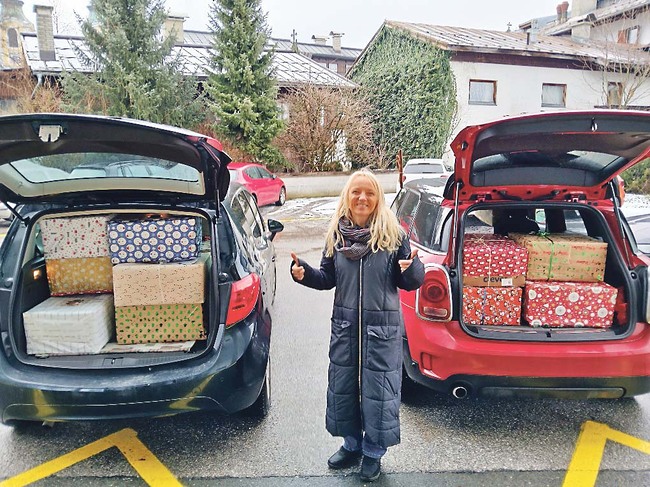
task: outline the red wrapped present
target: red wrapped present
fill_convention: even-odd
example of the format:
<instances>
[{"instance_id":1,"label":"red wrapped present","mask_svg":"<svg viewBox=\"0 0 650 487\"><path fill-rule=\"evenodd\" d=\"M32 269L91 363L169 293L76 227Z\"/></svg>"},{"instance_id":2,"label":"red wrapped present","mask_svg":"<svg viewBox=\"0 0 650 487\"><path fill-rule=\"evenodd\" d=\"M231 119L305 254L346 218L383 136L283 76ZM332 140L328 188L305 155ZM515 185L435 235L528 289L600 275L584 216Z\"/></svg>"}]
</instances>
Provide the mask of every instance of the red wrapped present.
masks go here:
<instances>
[{"instance_id":1,"label":"red wrapped present","mask_svg":"<svg viewBox=\"0 0 650 487\"><path fill-rule=\"evenodd\" d=\"M522 288L518 287L485 287L465 286L463 289L463 318L466 324L483 325L520 325L522 293Z\"/></svg>"},{"instance_id":2,"label":"red wrapped present","mask_svg":"<svg viewBox=\"0 0 650 487\"><path fill-rule=\"evenodd\" d=\"M567 327L599 327L604 328L612 326L614 311L617 299L618 289L603 283L594 284L590 283L562 282L527 282L525 287L524 308L524 319L532 326Z\"/></svg>"},{"instance_id":3,"label":"red wrapped present","mask_svg":"<svg viewBox=\"0 0 650 487\"><path fill-rule=\"evenodd\" d=\"M523 287L526 279L526 271L528 264L528 252L526 248L503 236L490 234L484 235L476 234L465 235L463 250L463 284L470 286L509 287L515 286Z\"/></svg>"}]
</instances>

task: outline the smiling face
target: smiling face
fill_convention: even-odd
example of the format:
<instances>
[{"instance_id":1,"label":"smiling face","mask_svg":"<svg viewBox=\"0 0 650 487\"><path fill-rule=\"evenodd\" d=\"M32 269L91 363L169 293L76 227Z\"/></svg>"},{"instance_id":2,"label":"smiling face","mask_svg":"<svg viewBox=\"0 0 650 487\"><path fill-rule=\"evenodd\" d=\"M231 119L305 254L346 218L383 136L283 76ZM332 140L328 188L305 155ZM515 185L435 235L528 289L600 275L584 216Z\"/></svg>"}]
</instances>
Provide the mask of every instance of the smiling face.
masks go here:
<instances>
[{"instance_id":1,"label":"smiling face","mask_svg":"<svg viewBox=\"0 0 650 487\"><path fill-rule=\"evenodd\" d=\"M361 174L352 181L347 193L349 207L353 223L361 227L365 227L369 219L373 214L377 207L378 201L378 192L375 186L369 178Z\"/></svg>"}]
</instances>

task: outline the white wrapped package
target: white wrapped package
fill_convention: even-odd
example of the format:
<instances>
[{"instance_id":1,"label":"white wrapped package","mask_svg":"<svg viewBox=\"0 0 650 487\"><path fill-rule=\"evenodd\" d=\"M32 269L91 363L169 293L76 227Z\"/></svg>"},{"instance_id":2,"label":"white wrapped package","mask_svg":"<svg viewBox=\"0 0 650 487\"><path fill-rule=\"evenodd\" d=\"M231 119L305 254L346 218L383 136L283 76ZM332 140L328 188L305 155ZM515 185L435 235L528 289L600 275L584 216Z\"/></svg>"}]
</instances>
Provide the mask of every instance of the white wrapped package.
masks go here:
<instances>
[{"instance_id":1,"label":"white wrapped package","mask_svg":"<svg viewBox=\"0 0 650 487\"><path fill-rule=\"evenodd\" d=\"M86 217L69 217L44 219L40 221L44 251L46 259L89 258L109 256L109 246L107 222L113 215L97 215Z\"/></svg>"},{"instance_id":2,"label":"white wrapped package","mask_svg":"<svg viewBox=\"0 0 650 487\"><path fill-rule=\"evenodd\" d=\"M27 354L40 355L46 354L53 355L98 354L102 348L110 339L114 331L114 311L113 296L109 294L93 295L58 297L52 297L23 313L24 326L27 345Z\"/></svg>"}]
</instances>

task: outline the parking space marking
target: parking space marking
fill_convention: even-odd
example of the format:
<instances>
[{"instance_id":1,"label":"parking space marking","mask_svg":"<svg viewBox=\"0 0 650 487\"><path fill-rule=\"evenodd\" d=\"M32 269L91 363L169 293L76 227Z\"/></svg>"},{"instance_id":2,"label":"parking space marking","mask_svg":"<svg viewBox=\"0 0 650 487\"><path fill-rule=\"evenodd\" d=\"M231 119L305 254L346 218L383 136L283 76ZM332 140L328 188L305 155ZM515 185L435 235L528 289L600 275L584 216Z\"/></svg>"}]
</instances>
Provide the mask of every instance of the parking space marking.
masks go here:
<instances>
[{"instance_id":1,"label":"parking space marking","mask_svg":"<svg viewBox=\"0 0 650 487\"><path fill-rule=\"evenodd\" d=\"M650 443L612 428L604 424L591 421L586 421L582 426L575 450L563 483L563 487L590 487L595 485L607 440L616 442L650 455Z\"/></svg>"},{"instance_id":2,"label":"parking space marking","mask_svg":"<svg viewBox=\"0 0 650 487\"><path fill-rule=\"evenodd\" d=\"M46 478L68 467L85 460L112 447L117 447L143 480L151 486L178 486L182 485L176 478L137 437L137 432L130 428L126 428L82 447L0 483L0 487L21 487Z\"/></svg>"}]
</instances>

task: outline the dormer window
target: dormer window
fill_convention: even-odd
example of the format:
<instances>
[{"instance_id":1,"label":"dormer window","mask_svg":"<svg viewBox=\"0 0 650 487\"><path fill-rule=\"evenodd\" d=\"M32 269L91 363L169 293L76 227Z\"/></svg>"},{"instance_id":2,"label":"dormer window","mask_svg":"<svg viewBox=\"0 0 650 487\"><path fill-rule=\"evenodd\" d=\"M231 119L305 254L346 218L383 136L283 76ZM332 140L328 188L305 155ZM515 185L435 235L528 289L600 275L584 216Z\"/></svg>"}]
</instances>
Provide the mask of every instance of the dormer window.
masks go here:
<instances>
[{"instance_id":1,"label":"dormer window","mask_svg":"<svg viewBox=\"0 0 650 487\"><path fill-rule=\"evenodd\" d=\"M639 37L639 26L634 26L629 28L618 31L618 43L625 44L637 44Z\"/></svg>"}]
</instances>

